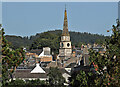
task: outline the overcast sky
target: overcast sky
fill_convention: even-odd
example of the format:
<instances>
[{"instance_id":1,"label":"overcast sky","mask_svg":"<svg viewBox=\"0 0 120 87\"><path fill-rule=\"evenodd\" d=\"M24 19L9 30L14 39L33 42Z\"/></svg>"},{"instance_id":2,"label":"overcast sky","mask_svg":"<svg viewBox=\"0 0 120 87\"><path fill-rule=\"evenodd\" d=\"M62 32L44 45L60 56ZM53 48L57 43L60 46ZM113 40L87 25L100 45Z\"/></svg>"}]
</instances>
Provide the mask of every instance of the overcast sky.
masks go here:
<instances>
[{"instance_id":1,"label":"overcast sky","mask_svg":"<svg viewBox=\"0 0 120 87\"><path fill-rule=\"evenodd\" d=\"M110 35L112 33L105 32L109 29L111 29L113 24L116 24L116 20L118 17L118 3L116 2L65 2L67 3L63 2L3 2L2 7L2 22L3 26L5 29L6 34L13 35L27 36L34 35L37 33L46 32L44 31L59 29L63 29L64 14L65 6L66 3L67 7L68 25L68 27L69 31L84 32L88 32L96 34Z\"/></svg>"}]
</instances>

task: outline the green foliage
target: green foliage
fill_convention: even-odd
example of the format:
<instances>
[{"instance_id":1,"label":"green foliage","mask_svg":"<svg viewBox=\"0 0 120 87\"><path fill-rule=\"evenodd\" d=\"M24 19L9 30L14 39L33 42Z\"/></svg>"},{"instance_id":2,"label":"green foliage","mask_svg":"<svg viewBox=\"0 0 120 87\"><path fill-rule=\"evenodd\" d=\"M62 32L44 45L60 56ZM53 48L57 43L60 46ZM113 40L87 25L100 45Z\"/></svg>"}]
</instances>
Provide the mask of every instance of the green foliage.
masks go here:
<instances>
[{"instance_id":1,"label":"green foliage","mask_svg":"<svg viewBox=\"0 0 120 87\"><path fill-rule=\"evenodd\" d=\"M27 87L29 85L30 86L41 85L42 86L47 85L46 81L42 81L38 79L36 80L28 80L26 83Z\"/></svg>"},{"instance_id":2,"label":"green foliage","mask_svg":"<svg viewBox=\"0 0 120 87\"><path fill-rule=\"evenodd\" d=\"M6 35L5 37L8 41L10 45L11 48L16 49L22 47L27 47L25 48L29 49L29 45L33 44L31 43L33 42L29 40L28 37L15 36L11 35Z\"/></svg>"},{"instance_id":3,"label":"green foliage","mask_svg":"<svg viewBox=\"0 0 120 87\"><path fill-rule=\"evenodd\" d=\"M71 79L70 80L71 84L73 87L77 86L81 87L85 86L86 87L120 87L120 29L118 29L118 25L120 26L118 23L117 26L114 26L113 24L113 30L112 28L113 33L111 37L108 39L106 39L104 44L106 47L106 52L103 54L98 53L100 52L93 51L93 49L91 49L89 50L90 60L89 58L90 62L90 66L92 64L94 64L94 67L98 66L98 67L95 71L95 72L90 73L92 72L84 73L86 72L82 71L81 72L76 74L74 73L76 75L72 75ZM105 68L106 66L106 70Z\"/></svg>"},{"instance_id":4,"label":"green foliage","mask_svg":"<svg viewBox=\"0 0 120 87\"><path fill-rule=\"evenodd\" d=\"M87 87L88 87L88 84L87 80L88 82L88 77L86 75L84 71L80 71L80 73L76 75L75 79L72 79L71 85L73 86L71 87L76 87L74 86L80 87L84 87L82 86Z\"/></svg>"},{"instance_id":5,"label":"green foliage","mask_svg":"<svg viewBox=\"0 0 120 87\"><path fill-rule=\"evenodd\" d=\"M77 47L79 43L80 42L84 44L89 44L87 43L91 44L95 43L98 39L101 40L103 40L103 42L105 38L109 38L106 36L106 37L102 35L94 34L89 33L85 32L84 33L76 32L70 32L70 33L72 44L75 44ZM88 39L88 37L89 37L89 38Z\"/></svg>"},{"instance_id":6,"label":"green foliage","mask_svg":"<svg viewBox=\"0 0 120 87\"><path fill-rule=\"evenodd\" d=\"M0 87L2 87L2 82L0 82Z\"/></svg>"},{"instance_id":7,"label":"green foliage","mask_svg":"<svg viewBox=\"0 0 120 87\"><path fill-rule=\"evenodd\" d=\"M8 40L11 45L11 47L15 49L19 47L26 47L27 49L32 48L30 49L34 48L32 49L40 48L40 46L50 46L51 43L53 45L51 46L54 51L55 46L58 46L56 47L57 51L58 51L60 39L62 32L62 30L56 30L54 31L49 31L42 33L37 33L35 36L25 37L18 36L8 35L5 36L7 40ZM89 43L92 44L96 42L96 43L101 44L101 42L104 42L104 39L109 37L101 35L96 34L92 34L85 32L83 33L70 31L70 34L72 45L74 45L78 47L82 46L81 45L81 44L85 44ZM40 41L41 43L43 42L44 44L39 45L37 48L36 44L37 46L36 41ZM52 38L49 38L49 34L50 36ZM50 44L47 43L50 41ZM47 42L46 40L47 38ZM55 39L52 39L53 38ZM38 39L40 40L37 40ZM52 41L54 42L51 42Z\"/></svg>"},{"instance_id":8,"label":"green foliage","mask_svg":"<svg viewBox=\"0 0 120 87\"><path fill-rule=\"evenodd\" d=\"M29 48L34 49L46 47L50 47L54 53L55 52L58 53L59 46L60 38L60 37L55 34L54 34L47 32L43 32L45 33L40 34L39 38L38 38L33 42L31 47Z\"/></svg>"},{"instance_id":9,"label":"green foliage","mask_svg":"<svg viewBox=\"0 0 120 87\"><path fill-rule=\"evenodd\" d=\"M16 87L16 86L19 87L24 87L22 86L26 87L23 85L25 85L25 81L18 79L14 80L13 80L6 85L9 87L9 86Z\"/></svg>"},{"instance_id":10,"label":"green foliage","mask_svg":"<svg viewBox=\"0 0 120 87\"><path fill-rule=\"evenodd\" d=\"M10 77L12 80L12 74L17 66L21 64L21 61L22 63L25 57L25 55L23 49L21 48L15 50L11 49L9 45L7 40L6 40L4 36L5 32L4 34L4 29L2 29L2 81L4 86L9 79ZM12 70L7 70L10 69Z\"/></svg>"},{"instance_id":11,"label":"green foliage","mask_svg":"<svg viewBox=\"0 0 120 87\"><path fill-rule=\"evenodd\" d=\"M69 78L70 84L70 86L75 87L95 87L95 85L93 84L95 84L93 80L95 79L95 74L94 74L91 72L86 72L81 70L78 72L73 72L70 79Z\"/></svg>"},{"instance_id":12,"label":"green foliage","mask_svg":"<svg viewBox=\"0 0 120 87\"><path fill-rule=\"evenodd\" d=\"M113 25L113 30L112 28L113 34L110 39L106 40L106 48L107 48L105 53L102 55L97 52L95 52L92 50L90 50L90 59L91 63L93 62L98 65L99 69L98 67L98 71L99 75L96 76L95 82L96 86L104 87L102 86L109 87L107 86L112 87L120 87L120 29L117 29L119 28ZM107 67L106 71L105 69L104 71L104 67Z\"/></svg>"},{"instance_id":13,"label":"green foliage","mask_svg":"<svg viewBox=\"0 0 120 87\"><path fill-rule=\"evenodd\" d=\"M50 66L50 70L48 75L49 77L49 85L50 87L55 86L53 87L60 86L60 87L64 86L65 79L64 78L62 75L62 74L58 68L56 67L57 68L51 67Z\"/></svg>"},{"instance_id":14,"label":"green foliage","mask_svg":"<svg viewBox=\"0 0 120 87\"><path fill-rule=\"evenodd\" d=\"M105 39L97 39L95 42L96 44L103 45L105 43ZM109 38L108 36L107 38Z\"/></svg>"},{"instance_id":15,"label":"green foliage","mask_svg":"<svg viewBox=\"0 0 120 87\"><path fill-rule=\"evenodd\" d=\"M42 81L38 79L36 80L31 80L25 81L18 79L14 80L12 80L12 81L8 83L6 87L48 87L48 83L47 85L46 81Z\"/></svg>"}]
</instances>

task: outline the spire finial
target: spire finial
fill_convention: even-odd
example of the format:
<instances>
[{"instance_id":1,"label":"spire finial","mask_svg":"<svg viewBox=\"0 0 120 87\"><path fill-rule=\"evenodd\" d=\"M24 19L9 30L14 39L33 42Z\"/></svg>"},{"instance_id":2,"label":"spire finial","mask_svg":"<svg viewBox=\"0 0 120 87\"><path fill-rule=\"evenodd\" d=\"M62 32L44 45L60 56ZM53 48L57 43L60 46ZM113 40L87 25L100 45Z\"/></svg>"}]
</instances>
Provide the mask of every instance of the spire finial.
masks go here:
<instances>
[{"instance_id":1,"label":"spire finial","mask_svg":"<svg viewBox=\"0 0 120 87\"><path fill-rule=\"evenodd\" d=\"M65 5L65 11L66 9L66 3Z\"/></svg>"}]
</instances>

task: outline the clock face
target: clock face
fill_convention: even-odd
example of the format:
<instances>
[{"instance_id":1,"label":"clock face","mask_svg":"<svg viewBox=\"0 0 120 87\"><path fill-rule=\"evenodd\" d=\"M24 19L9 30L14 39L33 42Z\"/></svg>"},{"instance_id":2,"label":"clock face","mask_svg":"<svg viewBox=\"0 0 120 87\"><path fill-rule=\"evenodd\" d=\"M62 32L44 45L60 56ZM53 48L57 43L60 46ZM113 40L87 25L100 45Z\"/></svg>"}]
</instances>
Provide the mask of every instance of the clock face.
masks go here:
<instances>
[{"instance_id":1,"label":"clock face","mask_svg":"<svg viewBox=\"0 0 120 87\"><path fill-rule=\"evenodd\" d=\"M68 48L70 45L68 42L67 44Z\"/></svg>"},{"instance_id":2,"label":"clock face","mask_svg":"<svg viewBox=\"0 0 120 87\"><path fill-rule=\"evenodd\" d=\"M69 40L69 36L68 37L67 35L66 40Z\"/></svg>"}]
</instances>

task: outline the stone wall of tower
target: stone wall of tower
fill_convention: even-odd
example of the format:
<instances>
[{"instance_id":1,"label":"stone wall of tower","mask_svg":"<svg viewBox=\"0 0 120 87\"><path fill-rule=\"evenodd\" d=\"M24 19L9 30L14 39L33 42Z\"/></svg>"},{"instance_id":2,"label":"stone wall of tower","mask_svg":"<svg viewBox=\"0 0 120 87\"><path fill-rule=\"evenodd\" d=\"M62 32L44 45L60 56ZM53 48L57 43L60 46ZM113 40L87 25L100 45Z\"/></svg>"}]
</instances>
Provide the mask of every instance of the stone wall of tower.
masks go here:
<instances>
[{"instance_id":1,"label":"stone wall of tower","mask_svg":"<svg viewBox=\"0 0 120 87\"><path fill-rule=\"evenodd\" d=\"M70 41L70 36L61 36L61 41Z\"/></svg>"},{"instance_id":2,"label":"stone wall of tower","mask_svg":"<svg viewBox=\"0 0 120 87\"><path fill-rule=\"evenodd\" d=\"M70 41L68 42L60 42L60 48L64 48L69 49L67 48L71 49L71 42Z\"/></svg>"},{"instance_id":3,"label":"stone wall of tower","mask_svg":"<svg viewBox=\"0 0 120 87\"><path fill-rule=\"evenodd\" d=\"M65 59L68 58L70 58L72 51L72 49L61 48L60 50L59 48L59 57L65 57Z\"/></svg>"}]
</instances>

